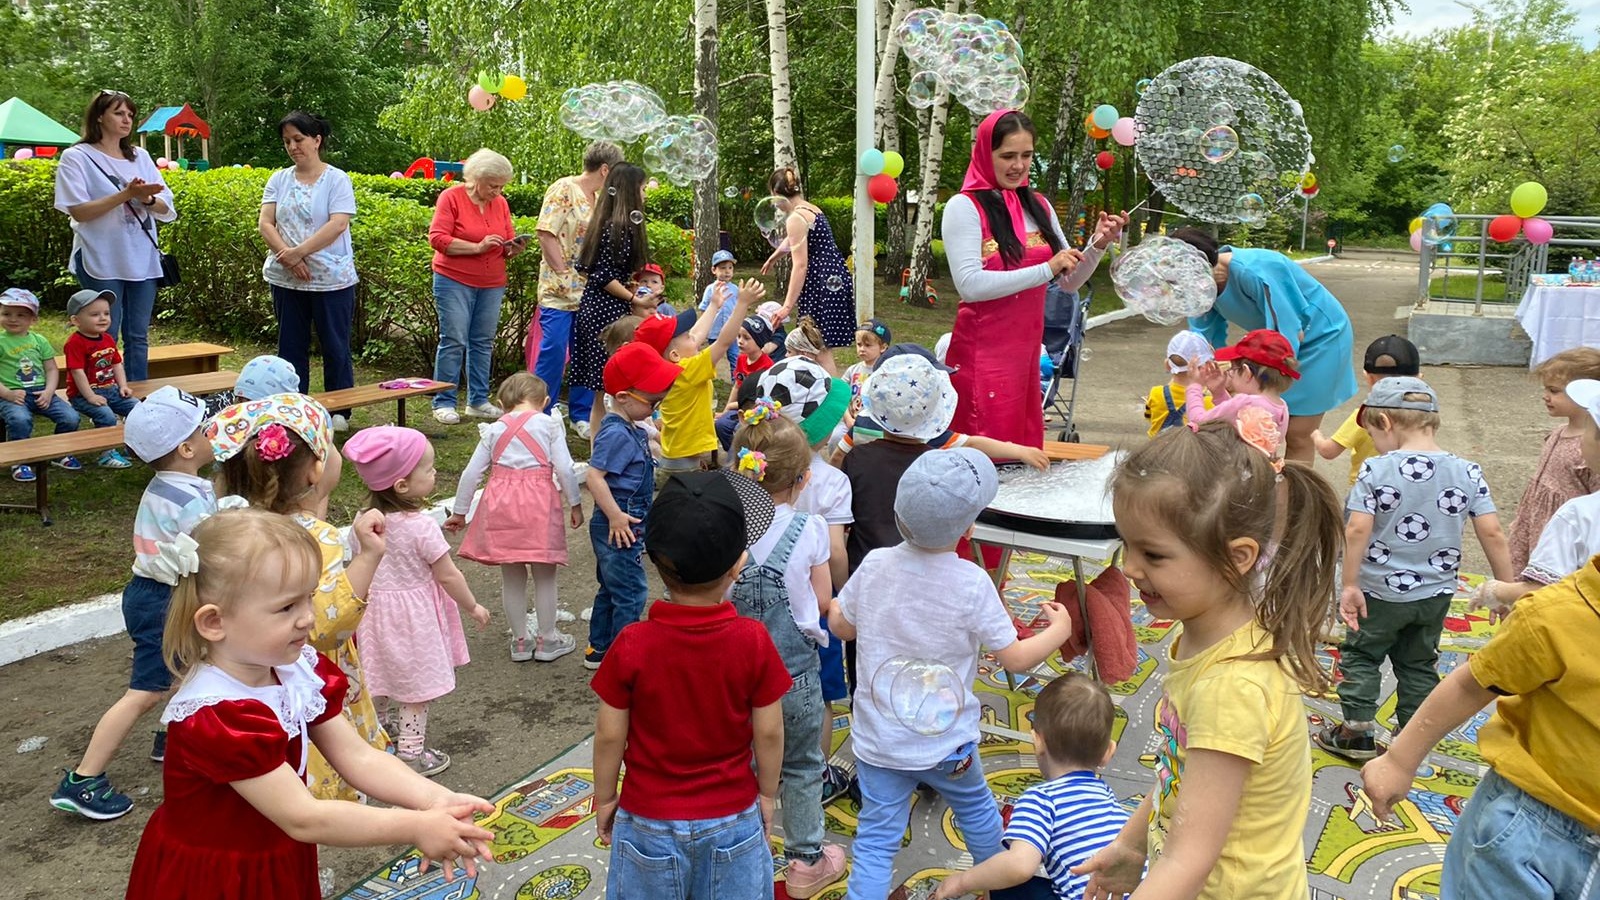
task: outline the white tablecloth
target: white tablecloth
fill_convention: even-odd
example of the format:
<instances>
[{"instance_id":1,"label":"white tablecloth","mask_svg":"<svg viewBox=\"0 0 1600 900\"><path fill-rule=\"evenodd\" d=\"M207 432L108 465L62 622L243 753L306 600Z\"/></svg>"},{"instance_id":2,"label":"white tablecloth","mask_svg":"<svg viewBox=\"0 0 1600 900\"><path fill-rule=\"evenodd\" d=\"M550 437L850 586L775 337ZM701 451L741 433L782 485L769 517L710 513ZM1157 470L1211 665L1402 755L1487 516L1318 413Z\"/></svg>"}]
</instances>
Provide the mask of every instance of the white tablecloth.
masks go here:
<instances>
[{"instance_id":1,"label":"white tablecloth","mask_svg":"<svg viewBox=\"0 0 1600 900\"><path fill-rule=\"evenodd\" d=\"M1586 287L1556 286L1530 286L1525 292L1514 317L1532 341L1531 368L1559 352L1579 346L1600 347L1600 285Z\"/></svg>"}]
</instances>

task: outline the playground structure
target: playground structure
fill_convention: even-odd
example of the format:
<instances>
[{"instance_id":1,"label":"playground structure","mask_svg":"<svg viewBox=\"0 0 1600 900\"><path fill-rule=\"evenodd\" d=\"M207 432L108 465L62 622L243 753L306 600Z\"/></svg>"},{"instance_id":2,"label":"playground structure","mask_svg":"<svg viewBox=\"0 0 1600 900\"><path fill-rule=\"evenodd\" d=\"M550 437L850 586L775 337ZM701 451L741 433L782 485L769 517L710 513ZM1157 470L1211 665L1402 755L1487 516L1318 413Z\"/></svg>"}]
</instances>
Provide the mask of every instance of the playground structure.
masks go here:
<instances>
[{"instance_id":1,"label":"playground structure","mask_svg":"<svg viewBox=\"0 0 1600 900\"><path fill-rule=\"evenodd\" d=\"M419 157L410 164L398 177L435 179L448 182L461 178L463 174L463 163Z\"/></svg>"},{"instance_id":2,"label":"playground structure","mask_svg":"<svg viewBox=\"0 0 1600 900\"><path fill-rule=\"evenodd\" d=\"M21 159L54 157L61 147L69 146L77 142L78 134L40 112L17 96L0 103L0 156Z\"/></svg>"},{"instance_id":3,"label":"playground structure","mask_svg":"<svg viewBox=\"0 0 1600 900\"><path fill-rule=\"evenodd\" d=\"M146 143L147 135L159 133L163 136L163 150L162 157L175 160L181 168L205 171L209 169L209 141L211 130L209 124L198 115L186 102L181 106L169 106L157 108L137 129L141 148L148 150ZM185 147L185 139L200 139L200 159L192 161L188 159ZM177 143L177 153L172 152L174 139Z\"/></svg>"}]
</instances>

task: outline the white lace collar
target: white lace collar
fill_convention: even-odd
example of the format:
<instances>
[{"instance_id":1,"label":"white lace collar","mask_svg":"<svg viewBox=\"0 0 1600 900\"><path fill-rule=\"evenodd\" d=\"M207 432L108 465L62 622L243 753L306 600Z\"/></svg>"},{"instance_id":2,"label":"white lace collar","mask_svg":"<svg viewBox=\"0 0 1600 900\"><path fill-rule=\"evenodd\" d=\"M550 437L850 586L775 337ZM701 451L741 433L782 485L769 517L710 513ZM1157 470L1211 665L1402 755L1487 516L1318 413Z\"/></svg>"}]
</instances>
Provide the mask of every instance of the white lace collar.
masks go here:
<instances>
[{"instance_id":1,"label":"white lace collar","mask_svg":"<svg viewBox=\"0 0 1600 900\"><path fill-rule=\"evenodd\" d=\"M203 709L220 703L242 700L256 700L274 712L288 739L303 736L310 722L323 714L326 708L321 677L316 674L317 651L307 644L302 648L300 660L288 665L274 667L279 684L257 687L246 685L216 666L202 663L180 686L161 717L163 723L181 722ZM308 741L302 741L299 773L304 777L309 749Z\"/></svg>"}]
</instances>

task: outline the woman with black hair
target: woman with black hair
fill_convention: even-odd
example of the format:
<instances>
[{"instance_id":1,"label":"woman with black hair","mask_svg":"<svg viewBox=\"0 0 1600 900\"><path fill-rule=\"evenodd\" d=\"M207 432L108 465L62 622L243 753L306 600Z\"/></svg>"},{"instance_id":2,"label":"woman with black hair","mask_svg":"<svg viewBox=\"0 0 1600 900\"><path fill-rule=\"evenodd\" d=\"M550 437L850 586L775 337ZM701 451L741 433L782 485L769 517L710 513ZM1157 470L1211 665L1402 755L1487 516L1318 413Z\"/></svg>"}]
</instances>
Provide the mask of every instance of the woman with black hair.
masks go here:
<instances>
[{"instance_id":1,"label":"woman with black hair","mask_svg":"<svg viewBox=\"0 0 1600 900\"><path fill-rule=\"evenodd\" d=\"M946 359L959 400L951 430L1037 447L1042 446L1044 431L1039 366L1046 285L1064 275L1061 286L1072 292L1088 280L1108 246L1119 237L1127 215L1101 215L1091 242L1083 252L1070 248L1054 212L1029 186L1028 177L1034 153L1034 129L1030 119L1018 110L1000 110L989 115L979 127L962 190L946 204L941 230L952 277L961 300Z\"/></svg>"},{"instance_id":2,"label":"woman with black hair","mask_svg":"<svg viewBox=\"0 0 1600 900\"><path fill-rule=\"evenodd\" d=\"M606 327L631 311L633 295L627 285L632 275L650 261L644 214L645 173L640 167L625 162L610 167L603 190L598 194L576 267L588 276L577 313L569 369L569 382L603 394L603 369L608 356L600 335ZM604 403L596 401L590 411L590 434L597 434L606 411Z\"/></svg>"},{"instance_id":3,"label":"woman with black hair","mask_svg":"<svg viewBox=\"0 0 1600 900\"><path fill-rule=\"evenodd\" d=\"M354 387L351 336L357 279L349 228L357 207L350 176L321 159L331 131L328 121L307 112L293 111L281 119L277 128L292 166L274 172L264 188L257 228L270 250L261 272L270 289L278 325L277 355L295 366L301 393L310 393L310 347L312 327L316 330L323 356L324 391ZM333 411L331 420L336 431L347 430L348 410Z\"/></svg>"}]
</instances>

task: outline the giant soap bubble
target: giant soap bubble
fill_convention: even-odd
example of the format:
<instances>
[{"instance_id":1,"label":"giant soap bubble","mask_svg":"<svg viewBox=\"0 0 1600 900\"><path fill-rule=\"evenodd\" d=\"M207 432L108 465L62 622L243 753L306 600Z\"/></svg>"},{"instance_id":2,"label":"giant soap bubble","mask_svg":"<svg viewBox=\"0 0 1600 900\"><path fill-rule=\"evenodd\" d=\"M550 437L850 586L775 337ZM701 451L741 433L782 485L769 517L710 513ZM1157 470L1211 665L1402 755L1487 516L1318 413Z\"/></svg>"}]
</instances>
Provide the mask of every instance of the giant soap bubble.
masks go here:
<instances>
[{"instance_id":1,"label":"giant soap bubble","mask_svg":"<svg viewBox=\"0 0 1600 900\"><path fill-rule=\"evenodd\" d=\"M931 107L940 85L946 86L960 103L980 118L1000 109L1019 108L1027 102L1029 90L1021 47L1004 22L973 14L963 15L927 8L912 10L902 21L899 32L902 47L910 63L912 77L907 86L907 101L917 108Z\"/></svg>"},{"instance_id":2,"label":"giant soap bubble","mask_svg":"<svg viewBox=\"0 0 1600 900\"><path fill-rule=\"evenodd\" d=\"M657 128L653 129L643 157L649 169L660 174L673 184L688 185L709 176L714 169L717 159L717 141L714 125L704 116L668 116Z\"/></svg>"},{"instance_id":3,"label":"giant soap bubble","mask_svg":"<svg viewBox=\"0 0 1600 900\"><path fill-rule=\"evenodd\" d=\"M754 223L765 239L776 249L786 238L787 226L787 216L779 206L779 198L770 196L757 201L753 211Z\"/></svg>"},{"instance_id":4,"label":"giant soap bubble","mask_svg":"<svg viewBox=\"0 0 1600 900\"><path fill-rule=\"evenodd\" d=\"M966 706L967 688L949 665L933 660L897 656L882 664L872 676L872 692L879 711L915 733L930 736L942 735L954 727Z\"/></svg>"},{"instance_id":5,"label":"giant soap bubble","mask_svg":"<svg viewBox=\"0 0 1600 900\"><path fill-rule=\"evenodd\" d=\"M1140 166L1168 200L1192 217L1209 222L1259 224L1272 209L1289 199L1311 162L1310 139L1299 104L1267 74L1245 63L1221 57L1201 57L1181 62L1164 71L1140 94L1135 118L1138 134L1135 148Z\"/></svg>"},{"instance_id":6,"label":"giant soap bubble","mask_svg":"<svg viewBox=\"0 0 1600 900\"><path fill-rule=\"evenodd\" d=\"M1209 311L1216 302L1217 290L1210 264L1203 253L1186 242L1162 236L1150 236L1118 258L1111 270L1113 285L1126 306L1158 324L1169 325Z\"/></svg>"},{"instance_id":7,"label":"giant soap bubble","mask_svg":"<svg viewBox=\"0 0 1600 900\"><path fill-rule=\"evenodd\" d=\"M650 88L629 79L600 83L593 83L569 89L563 93L559 109L559 117L563 125L586 139L631 142L663 125L667 118L665 107L660 97Z\"/></svg>"}]
</instances>

